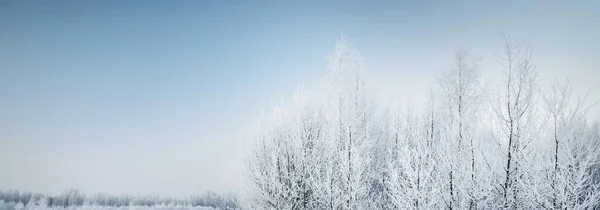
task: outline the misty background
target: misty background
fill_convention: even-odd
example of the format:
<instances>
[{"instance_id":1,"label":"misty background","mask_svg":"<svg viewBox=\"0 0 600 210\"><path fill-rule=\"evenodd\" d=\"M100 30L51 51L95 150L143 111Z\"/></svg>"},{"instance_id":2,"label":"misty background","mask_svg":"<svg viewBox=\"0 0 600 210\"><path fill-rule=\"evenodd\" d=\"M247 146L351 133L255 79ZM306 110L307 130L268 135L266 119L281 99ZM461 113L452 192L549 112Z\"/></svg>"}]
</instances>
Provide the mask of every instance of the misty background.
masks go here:
<instances>
[{"instance_id":1,"label":"misty background","mask_svg":"<svg viewBox=\"0 0 600 210\"><path fill-rule=\"evenodd\" d=\"M291 3L271 1L253 2L211 1L109 1L96 2L68 1L38 2L2 1L0 8L0 188L52 193L75 187L86 193L138 193L182 197L193 191L215 190L219 192L239 190L243 185L244 129L283 96L289 95L302 83L314 83L328 71L326 58L342 32L348 35L365 57L365 73L384 97L401 104L424 99L437 72L451 65L454 50L465 49L480 57L485 81L499 81L500 69L494 54L502 49L501 33L509 33L515 37L526 39L534 47L534 60L543 80L570 78L575 94L590 91L590 100L600 99L599 41L600 1L557 2L529 1L480 2L476 1L422 1L349 3L340 1ZM590 117L600 118L599 107L590 110Z\"/></svg>"}]
</instances>

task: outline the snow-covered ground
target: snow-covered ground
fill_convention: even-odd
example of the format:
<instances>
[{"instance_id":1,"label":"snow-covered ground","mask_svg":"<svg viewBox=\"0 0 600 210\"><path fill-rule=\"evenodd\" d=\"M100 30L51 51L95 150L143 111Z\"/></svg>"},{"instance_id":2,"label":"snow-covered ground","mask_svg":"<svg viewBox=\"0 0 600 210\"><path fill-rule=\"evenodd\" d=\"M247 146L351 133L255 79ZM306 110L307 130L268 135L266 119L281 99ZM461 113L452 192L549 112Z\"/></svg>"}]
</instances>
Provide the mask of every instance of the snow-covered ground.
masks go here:
<instances>
[{"instance_id":1,"label":"snow-covered ground","mask_svg":"<svg viewBox=\"0 0 600 210\"><path fill-rule=\"evenodd\" d=\"M88 205L76 206L62 207L54 206L52 207L36 205L24 205L21 203L17 203L0 201L0 210L215 210L215 208L210 207L196 206L174 205L168 205L146 206L130 206L114 207L108 206Z\"/></svg>"}]
</instances>

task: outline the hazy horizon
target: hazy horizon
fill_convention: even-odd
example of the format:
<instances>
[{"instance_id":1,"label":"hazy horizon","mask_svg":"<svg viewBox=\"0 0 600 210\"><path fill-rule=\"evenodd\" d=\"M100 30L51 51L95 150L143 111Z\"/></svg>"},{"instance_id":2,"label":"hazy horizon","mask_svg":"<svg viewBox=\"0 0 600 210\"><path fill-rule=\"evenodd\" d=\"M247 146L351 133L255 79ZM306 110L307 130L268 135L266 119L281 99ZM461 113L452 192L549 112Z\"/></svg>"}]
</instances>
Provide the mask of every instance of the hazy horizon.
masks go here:
<instances>
[{"instance_id":1,"label":"hazy horizon","mask_svg":"<svg viewBox=\"0 0 600 210\"><path fill-rule=\"evenodd\" d=\"M242 190L244 179L244 130L282 97L287 98L298 86L315 84L328 72L327 59L341 33L347 34L364 57L366 75L370 83L383 97L401 104L417 104L423 101L437 72L452 65L454 51L463 49L480 58L485 81L499 81L500 68L493 53L503 50L501 34L528 41L534 48L533 59L543 81L569 78L576 93L584 94L589 89L591 101L600 99L599 41L600 1L553 2L539 1L522 2L438 1L369 2L355 3L337 1L292 3L273 1L252 2L207 1L0 1L0 94L0 191L9 189L54 193L73 188L86 193L149 194L180 197L207 190L222 192ZM600 119L600 109L597 105L590 112L591 118Z\"/></svg>"}]
</instances>

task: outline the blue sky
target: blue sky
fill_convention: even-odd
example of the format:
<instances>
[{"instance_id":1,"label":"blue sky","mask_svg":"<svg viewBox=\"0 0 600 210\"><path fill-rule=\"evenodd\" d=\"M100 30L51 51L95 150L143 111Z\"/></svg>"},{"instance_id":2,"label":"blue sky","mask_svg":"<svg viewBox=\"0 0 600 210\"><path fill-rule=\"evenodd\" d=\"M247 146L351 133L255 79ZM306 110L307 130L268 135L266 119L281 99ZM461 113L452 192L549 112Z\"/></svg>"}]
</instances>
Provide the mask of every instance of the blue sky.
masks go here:
<instances>
[{"instance_id":1,"label":"blue sky","mask_svg":"<svg viewBox=\"0 0 600 210\"><path fill-rule=\"evenodd\" d=\"M408 99L418 102L429 86L437 71L450 65L454 50L466 49L481 57L486 79L496 80L498 69L493 52L502 50L500 33L509 33L514 37L528 40L534 46L536 63L543 79L570 78L576 91L591 90L591 99L600 100L599 78L600 18L598 1L392 1L368 1L360 2L326 1L281 2L277 1L108 1L0 1L0 184L0 189L15 189L48 192L57 192L67 188L77 188L87 192L130 193L156 193L172 196L185 196L191 189L224 191L240 189L243 181L242 131L257 117L283 96L289 96L298 85L313 83L327 73L326 57L343 31L365 57L365 67L373 86L389 97L406 104Z\"/></svg>"}]
</instances>

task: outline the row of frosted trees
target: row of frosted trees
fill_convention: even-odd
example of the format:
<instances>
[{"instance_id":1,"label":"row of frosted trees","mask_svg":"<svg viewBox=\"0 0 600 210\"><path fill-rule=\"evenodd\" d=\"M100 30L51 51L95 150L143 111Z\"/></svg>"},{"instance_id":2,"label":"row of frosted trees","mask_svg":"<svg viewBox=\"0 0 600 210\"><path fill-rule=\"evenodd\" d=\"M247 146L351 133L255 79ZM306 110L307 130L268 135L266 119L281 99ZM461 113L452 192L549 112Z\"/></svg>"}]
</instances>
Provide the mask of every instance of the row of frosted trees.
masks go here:
<instances>
[{"instance_id":1,"label":"row of frosted trees","mask_svg":"<svg viewBox=\"0 0 600 210\"><path fill-rule=\"evenodd\" d=\"M422 105L400 110L390 105L378 102L376 95L367 89L361 75L362 59L344 37L336 45L329 61L331 71L322 83L313 88L299 88L289 104L283 104L261 119L256 134L252 136L252 151L248 156L247 173L249 190L247 204L250 209L513 209L586 209L598 207L600 199L599 159L600 129L598 122L588 123L587 111L590 107L584 97L573 97L569 82L553 82L541 91L537 70L532 62L530 49L526 44L506 38L503 52L497 57L503 68L502 85L496 89L482 89L479 61L465 52L456 53L454 63L440 75L426 102Z\"/></svg>"},{"instance_id":2,"label":"row of frosted trees","mask_svg":"<svg viewBox=\"0 0 600 210\"><path fill-rule=\"evenodd\" d=\"M222 209L238 209L238 196L232 193L221 194L209 191L202 194L195 194L191 195L186 199L179 199L156 196L144 196L122 195L118 196L99 193L91 196L87 196L83 193L77 190L69 190L57 195L51 195L39 193L21 192L14 190L8 190L4 191L0 191L0 200L9 203L20 203L25 206L30 205L37 205L49 207L69 207L87 205L112 207L145 206L147 207L165 205L194 206L212 207Z\"/></svg>"}]
</instances>

